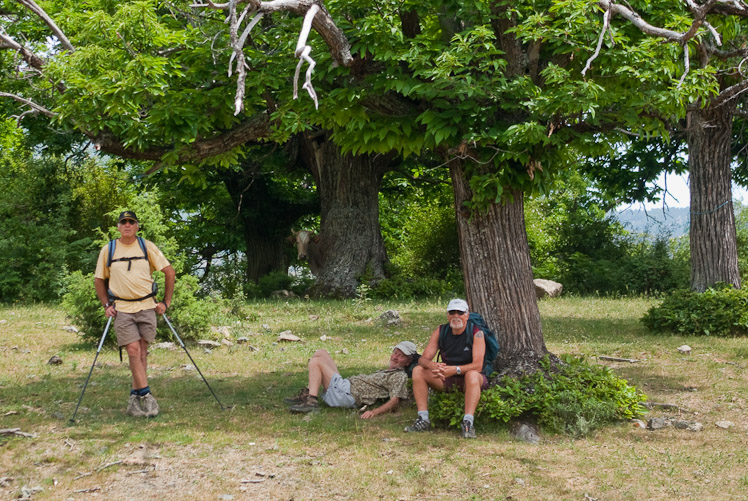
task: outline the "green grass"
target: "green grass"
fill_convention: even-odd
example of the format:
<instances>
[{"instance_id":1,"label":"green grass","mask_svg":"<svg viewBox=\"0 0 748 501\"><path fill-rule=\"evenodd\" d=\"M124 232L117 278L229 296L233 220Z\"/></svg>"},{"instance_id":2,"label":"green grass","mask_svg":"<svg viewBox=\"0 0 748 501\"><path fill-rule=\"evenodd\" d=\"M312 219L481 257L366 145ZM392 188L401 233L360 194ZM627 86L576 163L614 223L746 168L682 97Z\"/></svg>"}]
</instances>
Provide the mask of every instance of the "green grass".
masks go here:
<instances>
[{"instance_id":1,"label":"green grass","mask_svg":"<svg viewBox=\"0 0 748 501\"><path fill-rule=\"evenodd\" d=\"M33 499L80 499L96 493L109 499L214 499L226 493L237 499L362 499L409 499L449 497L464 499L584 499L585 494L598 499L720 499L744 497L747 481L748 439L745 415L748 396L745 339L650 335L638 320L653 300L563 298L540 303L546 342L550 351L577 355L608 366L648 394L650 401L679 404L681 418L703 422L702 433L668 429L653 432L634 429L625 422L581 439L547 435L537 447L514 441L503 427L478 422L478 440L466 442L451 428L414 436L401 432L415 417L414 405L405 405L396 413L363 422L354 411L326 408L310 416L289 415L281 399L306 384L306 361L319 348L330 350L344 376L380 368L386 363L392 346L406 338L423 348L431 330L444 319L441 302L386 303L368 302L251 302L239 317L222 321L231 328L231 340L248 335L250 344L224 346L208 353L195 344L187 347L227 410L222 410L196 372L182 368L191 362L183 350L153 350L149 358L150 384L161 406L161 414L151 421L124 416L130 373L113 349L102 350L74 425L68 424L97 348L80 342L76 335L62 330L67 321L58 307L0 307L0 429L18 428L37 437L0 436L0 498L15 498L24 486L44 488ZM398 327L384 327L375 320L386 309L398 309L405 322ZM278 343L277 336L286 329L305 340L301 343ZM636 364L598 361L600 355L638 359ZM691 356L680 355L676 348L685 343L693 348ZM722 419L736 424L727 431L714 426ZM46 365L52 354L64 359L59 366ZM673 415L655 409L650 415Z\"/></svg>"}]
</instances>

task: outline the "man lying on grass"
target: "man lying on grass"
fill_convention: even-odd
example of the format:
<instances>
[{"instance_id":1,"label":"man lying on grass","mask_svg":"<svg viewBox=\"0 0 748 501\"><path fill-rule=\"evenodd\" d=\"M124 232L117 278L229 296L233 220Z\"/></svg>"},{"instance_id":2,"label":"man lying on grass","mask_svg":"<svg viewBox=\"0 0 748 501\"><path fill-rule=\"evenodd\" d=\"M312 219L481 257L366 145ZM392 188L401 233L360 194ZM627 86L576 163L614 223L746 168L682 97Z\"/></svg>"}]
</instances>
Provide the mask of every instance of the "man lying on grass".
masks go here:
<instances>
[{"instance_id":1,"label":"man lying on grass","mask_svg":"<svg viewBox=\"0 0 748 501\"><path fill-rule=\"evenodd\" d=\"M371 374L356 375L346 379L342 378L334 361L326 350L318 350L308 362L308 387L301 390L296 396L284 399L290 405L289 410L293 413L307 413L319 409L318 397L320 385L324 387L323 402L332 407L351 408L374 404L377 400L388 399L382 406L363 412L360 417L365 420L394 410L401 401L408 398L407 381L408 377L406 370L417 355L416 344L404 340L394 348L390 358L388 368Z\"/></svg>"}]
</instances>

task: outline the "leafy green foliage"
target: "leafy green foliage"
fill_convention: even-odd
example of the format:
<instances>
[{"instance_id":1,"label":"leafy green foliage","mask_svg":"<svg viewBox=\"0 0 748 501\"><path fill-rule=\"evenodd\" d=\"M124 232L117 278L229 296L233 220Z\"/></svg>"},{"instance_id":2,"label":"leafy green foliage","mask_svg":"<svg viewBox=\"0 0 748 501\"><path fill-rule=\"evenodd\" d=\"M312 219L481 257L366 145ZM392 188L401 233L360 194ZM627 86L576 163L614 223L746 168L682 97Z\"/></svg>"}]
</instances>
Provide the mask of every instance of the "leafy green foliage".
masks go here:
<instances>
[{"instance_id":1,"label":"leafy green foliage","mask_svg":"<svg viewBox=\"0 0 748 501\"><path fill-rule=\"evenodd\" d=\"M673 333L687 335L743 336L748 334L748 288L736 289L726 284L720 284L701 293L689 290L677 290L667 296L659 306L652 307L642 318L642 322L655 333Z\"/></svg>"},{"instance_id":2,"label":"leafy green foliage","mask_svg":"<svg viewBox=\"0 0 748 501\"><path fill-rule=\"evenodd\" d=\"M565 291L583 294L653 294L688 285L688 257L679 251L679 242L668 240L666 235L660 235L654 240L629 234L607 211L609 203L601 196L592 192L590 182L580 175L572 173L559 177L553 190L547 195L527 202L525 209L527 230L534 273L535 277L555 280L563 284Z\"/></svg>"},{"instance_id":3,"label":"leafy green foliage","mask_svg":"<svg viewBox=\"0 0 748 501\"><path fill-rule=\"evenodd\" d=\"M59 297L70 257L80 248L69 243L73 240L73 230L68 224L72 207L72 195L69 184L65 183L64 164L61 160L53 157L33 157L25 144L21 131L10 121L0 122L0 250L4 263L0 279L0 302L23 301L49 301Z\"/></svg>"},{"instance_id":4,"label":"leafy green foliage","mask_svg":"<svg viewBox=\"0 0 748 501\"><path fill-rule=\"evenodd\" d=\"M646 400L646 396L604 367L589 364L582 359L563 356L563 364L550 371L548 361L540 362L543 369L517 379L505 377L482 393L476 412L476 419L506 423L520 416L536 420L547 432L567 434L573 436L583 436L609 423L639 417L645 412L642 403ZM460 426L464 409L464 393L457 391L446 393L436 393L430 400L430 414L433 420L447 423L451 426Z\"/></svg>"},{"instance_id":5,"label":"leafy green foliage","mask_svg":"<svg viewBox=\"0 0 748 501\"><path fill-rule=\"evenodd\" d=\"M736 242L738 254L738 263L742 284L748 284L748 208L739 203L735 203L735 221L737 237Z\"/></svg>"},{"instance_id":6,"label":"leafy green foliage","mask_svg":"<svg viewBox=\"0 0 748 501\"><path fill-rule=\"evenodd\" d=\"M280 272L274 272L261 277L258 281L258 285L262 294L262 297L269 297L273 291L285 289L286 290L290 289L294 279L286 273Z\"/></svg>"},{"instance_id":7,"label":"leafy green foliage","mask_svg":"<svg viewBox=\"0 0 748 501\"><path fill-rule=\"evenodd\" d=\"M417 177L413 180L404 180L398 172L387 176L380 194L380 226L390 262L387 278L372 284L370 295L374 298L396 298L405 299L423 297L440 297L449 293L462 294L464 289L459 258L459 244L451 191L447 182L439 177L445 172L435 173L426 172L422 167L415 167L414 171ZM420 179L427 176L428 181Z\"/></svg>"},{"instance_id":8,"label":"leafy green foliage","mask_svg":"<svg viewBox=\"0 0 748 501\"><path fill-rule=\"evenodd\" d=\"M176 282L171 307L166 311L182 340L189 340L209 336L211 321L220 312L220 304L213 299L201 300L197 299L196 294L198 288L197 279L187 275L179 278ZM107 320L103 309L95 294L93 274L86 274L76 271L67 276L66 293L63 297L62 306L72 323L78 327L84 340L94 343L99 341ZM164 322L159 322L158 336L170 340L173 336ZM159 300L163 295L163 274L160 274L159 292ZM111 345L116 344L116 337L108 336L107 342Z\"/></svg>"},{"instance_id":9,"label":"leafy green foliage","mask_svg":"<svg viewBox=\"0 0 748 501\"><path fill-rule=\"evenodd\" d=\"M133 198L127 206L117 207L106 215L114 222L121 211L132 210L137 213L140 224L139 235L154 242L169 260L177 275L172 302L167 314L172 318L180 336L186 339L191 339L209 334L210 320L218 311L218 303L210 299L198 301L197 296L199 287L197 278L183 273L184 261L175 238L169 235L169 228L162 210L157 201L158 191L154 190ZM75 271L68 276L66 293L63 297L63 307L68 315L81 331L84 339L97 340L106 319L94 289L94 274ZM120 237L116 227L112 226L107 233L102 232L97 240L97 251L111 240ZM159 288L158 299L162 298L164 289L164 275L157 271L153 276ZM159 325L159 334L169 338L171 334L166 325Z\"/></svg>"},{"instance_id":10,"label":"leafy green foliage","mask_svg":"<svg viewBox=\"0 0 748 501\"><path fill-rule=\"evenodd\" d=\"M433 298L464 295L464 287L461 274L456 270L453 275L449 275L443 279L426 277L409 277L403 274L396 275L377 282L368 293L371 298L384 300L391 299L406 300L420 298Z\"/></svg>"}]
</instances>

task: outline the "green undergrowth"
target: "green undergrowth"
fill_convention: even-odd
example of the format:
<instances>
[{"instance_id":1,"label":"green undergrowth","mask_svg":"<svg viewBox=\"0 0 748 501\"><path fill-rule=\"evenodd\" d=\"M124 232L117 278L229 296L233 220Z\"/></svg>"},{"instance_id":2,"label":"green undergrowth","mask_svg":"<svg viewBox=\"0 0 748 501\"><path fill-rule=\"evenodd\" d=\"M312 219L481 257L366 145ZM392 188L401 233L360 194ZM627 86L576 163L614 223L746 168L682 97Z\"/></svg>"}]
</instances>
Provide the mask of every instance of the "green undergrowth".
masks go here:
<instances>
[{"instance_id":1,"label":"green undergrowth","mask_svg":"<svg viewBox=\"0 0 748 501\"><path fill-rule=\"evenodd\" d=\"M622 420L639 417L646 411L641 404L646 400L646 396L625 380L618 377L606 367L588 364L583 358L562 356L563 363L552 371L547 357L541 363L541 369L532 374L518 378L504 377L482 393L476 413L476 419L485 422L493 421L505 424L516 418L522 417L536 421L545 432L564 434L577 437L586 435L603 426ZM464 394L460 392L436 393L430 402L430 415L435 421L447 423L451 426L459 426L464 412Z\"/></svg>"},{"instance_id":2,"label":"green undergrowth","mask_svg":"<svg viewBox=\"0 0 748 501\"><path fill-rule=\"evenodd\" d=\"M666 297L660 305L651 307L641 319L644 325L656 333L672 333L689 335L724 336L748 336L748 289L737 289L725 284L719 284L701 293L689 290L678 290Z\"/></svg>"}]
</instances>

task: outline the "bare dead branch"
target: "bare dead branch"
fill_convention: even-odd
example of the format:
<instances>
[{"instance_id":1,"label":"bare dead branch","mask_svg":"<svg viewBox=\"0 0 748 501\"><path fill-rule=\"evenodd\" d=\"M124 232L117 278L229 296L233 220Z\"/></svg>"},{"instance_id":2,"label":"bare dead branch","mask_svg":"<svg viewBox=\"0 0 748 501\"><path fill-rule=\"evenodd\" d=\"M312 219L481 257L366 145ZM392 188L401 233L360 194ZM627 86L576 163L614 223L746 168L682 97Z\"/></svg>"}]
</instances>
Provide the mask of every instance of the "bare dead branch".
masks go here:
<instances>
[{"instance_id":1,"label":"bare dead branch","mask_svg":"<svg viewBox=\"0 0 748 501\"><path fill-rule=\"evenodd\" d=\"M677 88L680 88L683 84L687 75L690 70L690 63L688 46L687 45L683 47L684 61L684 72L679 81Z\"/></svg>"},{"instance_id":2,"label":"bare dead branch","mask_svg":"<svg viewBox=\"0 0 748 501\"><path fill-rule=\"evenodd\" d=\"M38 16L50 29L60 42L64 48L71 52L75 50L72 44L61 29L56 24L47 13L32 0L15 0Z\"/></svg>"},{"instance_id":3,"label":"bare dead branch","mask_svg":"<svg viewBox=\"0 0 748 501\"><path fill-rule=\"evenodd\" d=\"M297 86L298 88L298 79L301 67L305 60L309 65L306 74L305 82L301 89L306 89L313 100L315 104L315 109L318 109L318 101L316 93L313 88L311 81L311 76L316 63L309 55L311 51L311 47L307 43L307 39L309 35L314 17L320 11L319 7L315 4L306 13L295 51L295 56L299 58L299 62L297 65L294 78L294 89L293 96L296 100L298 96Z\"/></svg>"},{"instance_id":4,"label":"bare dead branch","mask_svg":"<svg viewBox=\"0 0 748 501\"><path fill-rule=\"evenodd\" d=\"M712 12L725 15L748 16L748 4L739 0L719 0L712 10Z\"/></svg>"},{"instance_id":5,"label":"bare dead branch","mask_svg":"<svg viewBox=\"0 0 748 501\"><path fill-rule=\"evenodd\" d=\"M1 41L0 47L7 48L20 51L23 47L3 31L1 26L0 28L0 43Z\"/></svg>"},{"instance_id":6,"label":"bare dead branch","mask_svg":"<svg viewBox=\"0 0 748 501\"><path fill-rule=\"evenodd\" d=\"M581 73L584 76L587 70L591 67L591 63L598 57L603 41L606 32L608 32L610 28L610 22L611 12L609 9L605 11L603 19L604 21L595 51L592 56L588 59L586 64L584 68ZM611 36L612 39L612 33Z\"/></svg>"},{"instance_id":7,"label":"bare dead branch","mask_svg":"<svg viewBox=\"0 0 748 501\"><path fill-rule=\"evenodd\" d=\"M7 97L15 100L23 104L32 108L34 113L41 113L48 117L52 118L57 116L57 114L27 99L17 95L9 93L0 92L0 97Z\"/></svg>"},{"instance_id":8,"label":"bare dead branch","mask_svg":"<svg viewBox=\"0 0 748 501\"><path fill-rule=\"evenodd\" d=\"M610 10L613 15L618 15L624 18L641 31L646 34L674 41L681 41L682 34L678 32L654 26L643 20L640 15L628 7L615 3L611 0L601 0L597 3L605 10Z\"/></svg>"},{"instance_id":9,"label":"bare dead branch","mask_svg":"<svg viewBox=\"0 0 748 501\"><path fill-rule=\"evenodd\" d=\"M311 80L316 61L310 56L311 48L307 42L312 27L320 34L327 45L336 64L347 66L353 61L347 39L321 4L321 0L273 0L269 1L249 0L231 0L226 3L217 3L210 0L204 0L190 6L194 8L208 8L220 10L228 10L226 21L230 26L231 46L232 51L229 62L229 77L234 71L237 75L237 88L235 96L235 116L242 111L245 92L246 71L249 67L243 53L243 48L251 31L264 15L280 11L290 11L304 16L294 56L299 58L294 77L294 100L298 95L298 77L305 61L308 65L302 89L306 89L318 109L318 99ZM241 24L249 13L254 13L254 17L239 36ZM236 9L238 4L247 4L241 15L237 16Z\"/></svg>"},{"instance_id":10,"label":"bare dead branch","mask_svg":"<svg viewBox=\"0 0 748 501\"><path fill-rule=\"evenodd\" d=\"M743 77L745 78L746 76L742 69L743 65L748 59L744 58L745 59L742 59L737 68L738 73Z\"/></svg>"},{"instance_id":11,"label":"bare dead branch","mask_svg":"<svg viewBox=\"0 0 748 501\"><path fill-rule=\"evenodd\" d=\"M604 24L597 48L593 54L588 60L582 74L589 68L591 63L599 54L603 34L609 29L609 14L616 14L624 18L641 31L646 34L680 44L684 52L684 72L679 80L678 87L682 86L690 70L690 59L688 47L688 42L695 37L702 26L710 32L718 46L722 45L721 37L715 28L706 21L706 16L719 3L726 0L709 0L701 6L693 0L685 0L688 7L694 17L692 24L686 32L681 33L651 25L642 19L640 15L629 7L615 3L615 0L600 0L597 4L605 10ZM734 6L740 7L741 0L730 0Z\"/></svg>"}]
</instances>

